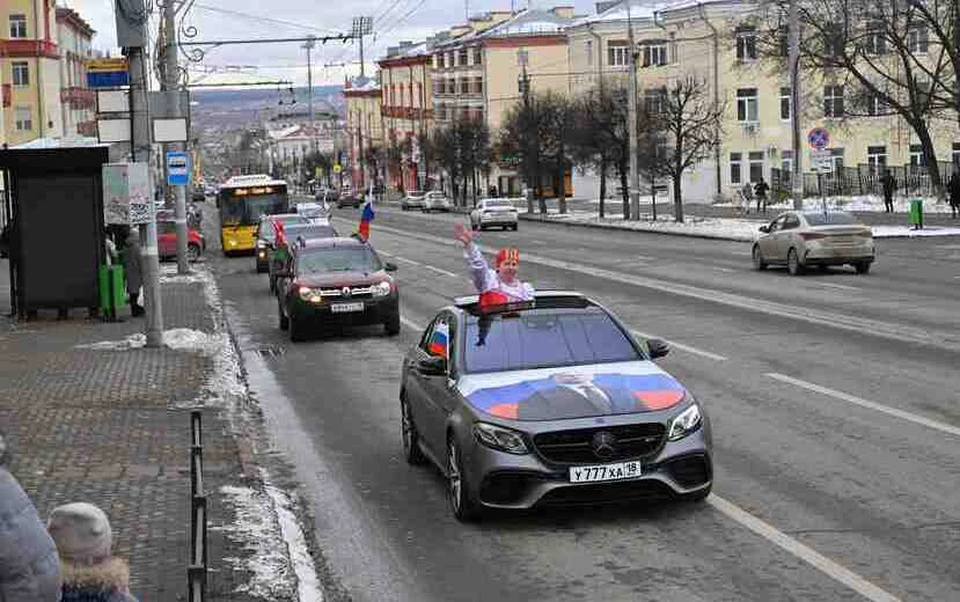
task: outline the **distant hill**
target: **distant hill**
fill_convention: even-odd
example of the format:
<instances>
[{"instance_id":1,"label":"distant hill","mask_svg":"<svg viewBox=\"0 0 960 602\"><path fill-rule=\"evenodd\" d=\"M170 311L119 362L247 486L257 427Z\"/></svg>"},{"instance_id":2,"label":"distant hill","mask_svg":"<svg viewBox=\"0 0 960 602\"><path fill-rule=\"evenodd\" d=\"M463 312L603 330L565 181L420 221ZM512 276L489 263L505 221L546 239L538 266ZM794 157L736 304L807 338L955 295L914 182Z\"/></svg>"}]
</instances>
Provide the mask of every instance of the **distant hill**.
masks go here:
<instances>
[{"instance_id":1,"label":"distant hill","mask_svg":"<svg viewBox=\"0 0 960 602\"><path fill-rule=\"evenodd\" d=\"M233 129L268 119L282 113L307 110L308 102L307 87L293 88L293 95L288 88L251 88L227 89L223 88L195 89L191 91L191 99L195 104L191 108L191 118L195 129L199 131ZM331 112L343 118L344 112L344 104L341 86L315 86L313 94L314 110L318 113L322 111Z\"/></svg>"}]
</instances>

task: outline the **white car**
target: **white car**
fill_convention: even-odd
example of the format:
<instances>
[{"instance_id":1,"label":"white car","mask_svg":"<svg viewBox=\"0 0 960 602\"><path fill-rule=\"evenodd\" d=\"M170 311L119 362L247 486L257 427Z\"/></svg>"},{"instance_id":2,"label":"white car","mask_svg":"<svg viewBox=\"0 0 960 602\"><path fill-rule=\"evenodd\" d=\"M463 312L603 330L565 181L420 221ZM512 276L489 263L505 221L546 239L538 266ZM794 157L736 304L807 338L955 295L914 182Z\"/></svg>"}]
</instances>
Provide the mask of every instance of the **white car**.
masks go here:
<instances>
[{"instance_id":1,"label":"white car","mask_svg":"<svg viewBox=\"0 0 960 602\"><path fill-rule=\"evenodd\" d=\"M760 271L773 264L786 265L791 275L801 274L805 269L815 266L825 270L828 266L851 264L860 275L868 273L876 254L871 228L861 223L852 215L846 212L789 211L780 215L769 224L760 227L761 234L753 246L752 255L754 267Z\"/></svg>"},{"instance_id":2,"label":"white car","mask_svg":"<svg viewBox=\"0 0 960 602\"><path fill-rule=\"evenodd\" d=\"M307 202L296 204L296 212L304 217L311 223L323 225L329 223L329 205L325 202L321 203L313 202Z\"/></svg>"},{"instance_id":3,"label":"white car","mask_svg":"<svg viewBox=\"0 0 960 602\"><path fill-rule=\"evenodd\" d=\"M414 208L423 209L424 205L424 193L420 191L408 191L408 193L402 198L400 203L402 211L406 211Z\"/></svg>"},{"instance_id":4,"label":"white car","mask_svg":"<svg viewBox=\"0 0 960 602\"><path fill-rule=\"evenodd\" d=\"M471 226L473 230L483 230L490 227L499 227L505 230L510 229L516 231L518 227L518 210L509 199L498 198L488 198L480 200L470 215Z\"/></svg>"},{"instance_id":5,"label":"white car","mask_svg":"<svg viewBox=\"0 0 960 602\"><path fill-rule=\"evenodd\" d=\"M439 211L449 212L452 208L452 202L446 197L444 193L434 191L436 192L428 192L423 198L423 204L422 209L424 212Z\"/></svg>"}]
</instances>

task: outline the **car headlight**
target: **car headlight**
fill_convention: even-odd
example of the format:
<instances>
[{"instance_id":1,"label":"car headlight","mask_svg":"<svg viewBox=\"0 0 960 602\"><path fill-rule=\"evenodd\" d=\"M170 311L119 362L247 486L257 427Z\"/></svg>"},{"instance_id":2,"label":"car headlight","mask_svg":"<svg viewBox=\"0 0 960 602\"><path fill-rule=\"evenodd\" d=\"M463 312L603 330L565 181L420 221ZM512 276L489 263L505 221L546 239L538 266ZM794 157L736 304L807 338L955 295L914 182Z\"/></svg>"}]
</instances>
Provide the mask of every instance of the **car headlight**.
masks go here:
<instances>
[{"instance_id":1,"label":"car headlight","mask_svg":"<svg viewBox=\"0 0 960 602\"><path fill-rule=\"evenodd\" d=\"M685 437L700 428L702 421L701 413L697 404L695 403L675 417L670 425L668 437L668 441L676 441Z\"/></svg>"},{"instance_id":2,"label":"car headlight","mask_svg":"<svg viewBox=\"0 0 960 602\"><path fill-rule=\"evenodd\" d=\"M321 299L320 291L305 286L301 286L298 290L298 294L302 300L307 301L314 303L319 303Z\"/></svg>"},{"instance_id":3,"label":"car headlight","mask_svg":"<svg viewBox=\"0 0 960 602\"><path fill-rule=\"evenodd\" d=\"M383 297L387 296L391 293L392 289L391 282L385 281L372 286L371 288L373 297Z\"/></svg>"},{"instance_id":4,"label":"car headlight","mask_svg":"<svg viewBox=\"0 0 960 602\"><path fill-rule=\"evenodd\" d=\"M265 249L267 246L267 242L261 239L258 239L256 243L256 247L259 249Z\"/></svg>"},{"instance_id":5,"label":"car headlight","mask_svg":"<svg viewBox=\"0 0 960 602\"><path fill-rule=\"evenodd\" d=\"M496 450L518 455L522 455L531 453L522 435L519 433L510 429L493 425L488 423L479 422L474 424L474 433L478 441L482 444Z\"/></svg>"}]
</instances>

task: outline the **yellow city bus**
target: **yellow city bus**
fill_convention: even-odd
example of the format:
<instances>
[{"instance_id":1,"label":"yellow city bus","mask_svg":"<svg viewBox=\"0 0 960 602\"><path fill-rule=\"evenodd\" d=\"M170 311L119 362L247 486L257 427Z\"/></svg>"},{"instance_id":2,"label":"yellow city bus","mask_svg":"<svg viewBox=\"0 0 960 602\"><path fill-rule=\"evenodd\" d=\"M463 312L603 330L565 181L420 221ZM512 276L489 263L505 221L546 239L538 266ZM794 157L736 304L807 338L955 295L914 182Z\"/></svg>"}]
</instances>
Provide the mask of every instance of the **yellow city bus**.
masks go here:
<instances>
[{"instance_id":1,"label":"yellow city bus","mask_svg":"<svg viewBox=\"0 0 960 602\"><path fill-rule=\"evenodd\" d=\"M222 248L225 255L237 253L254 253L257 228L262 215L286 213L290 208L286 182L274 179L264 174L234 176L220 186L217 201L219 209Z\"/></svg>"}]
</instances>

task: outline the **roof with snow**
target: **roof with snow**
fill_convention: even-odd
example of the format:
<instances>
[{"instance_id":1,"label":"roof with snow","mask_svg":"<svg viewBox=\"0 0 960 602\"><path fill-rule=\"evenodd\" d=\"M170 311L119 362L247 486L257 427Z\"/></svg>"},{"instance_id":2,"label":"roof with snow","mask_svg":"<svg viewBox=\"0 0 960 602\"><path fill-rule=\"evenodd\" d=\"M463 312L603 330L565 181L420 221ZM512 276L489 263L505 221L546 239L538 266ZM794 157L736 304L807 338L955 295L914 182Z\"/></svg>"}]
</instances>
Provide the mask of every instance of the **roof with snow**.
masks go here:
<instances>
[{"instance_id":1,"label":"roof with snow","mask_svg":"<svg viewBox=\"0 0 960 602\"><path fill-rule=\"evenodd\" d=\"M554 35L562 32L573 23L573 19L563 18L548 10L534 8L522 11L513 17L475 36L475 37L483 39L522 35L526 36L533 35Z\"/></svg>"},{"instance_id":2,"label":"roof with snow","mask_svg":"<svg viewBox=\"0 0 960 602\"><path fill-rule=\"evenodd\" d=\"M100 143L98 139L94 137L72 136L54 138L50 137L39 138L23 143L8 147L12 150L27 149L77 148L80 147L105 146L111 146L107 143Z\"/></svg>"},{"instance_id":3,"label":"roof with snow","mask_svg":"<svg viewBox=\"0 0 960 602\"><path fill-rule=\"evenodd\" d=\"M569 26L576 27L587 25L610 23L626 23L629 18L636 21L653 20L656 14L667 13L695 7L702 5L706 6L720 4L751 4L751 0L675 0L671 1L655 0L624 0L595 15L591 15L577 20Z\"/></svg>"}]
</instances>

